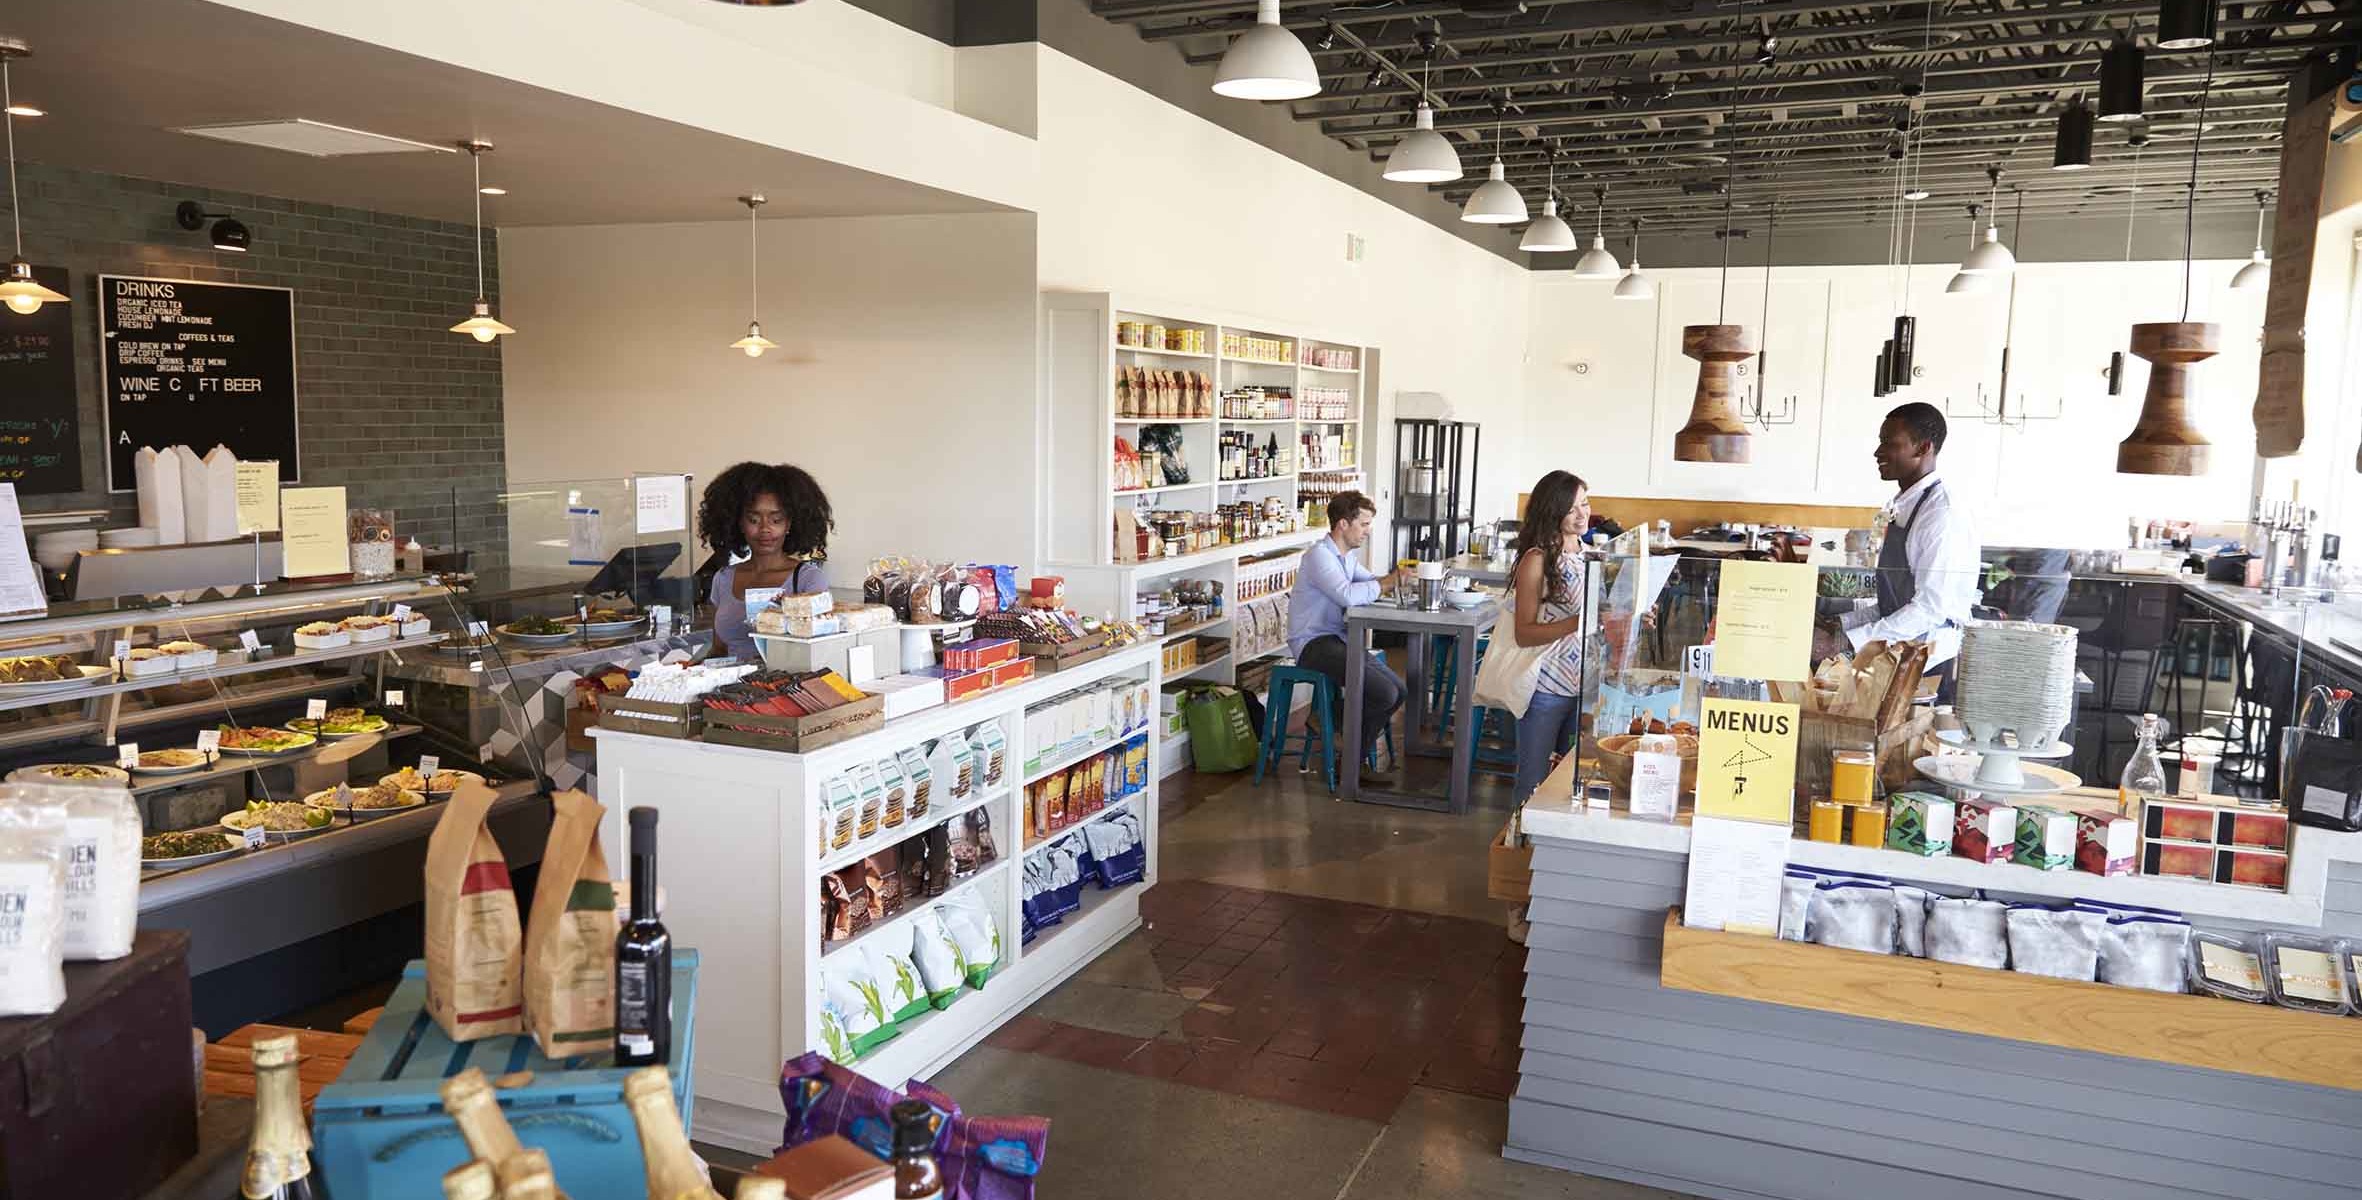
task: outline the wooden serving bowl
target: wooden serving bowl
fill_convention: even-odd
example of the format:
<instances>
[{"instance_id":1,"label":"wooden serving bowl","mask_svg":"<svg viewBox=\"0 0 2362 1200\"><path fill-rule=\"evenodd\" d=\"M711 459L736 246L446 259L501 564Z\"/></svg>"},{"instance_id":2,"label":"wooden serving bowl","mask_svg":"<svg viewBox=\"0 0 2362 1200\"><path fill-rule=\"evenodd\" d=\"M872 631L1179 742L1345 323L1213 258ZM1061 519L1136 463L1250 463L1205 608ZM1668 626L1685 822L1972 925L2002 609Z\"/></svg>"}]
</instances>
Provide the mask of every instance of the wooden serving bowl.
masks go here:
<instances>
[{"instance_id":1,"label":"wooden serving bowl","mask_svg":"<svg viewBox=\"0 0 2362 1200\"><path fill-rule=\"evenodd\" d=\"M1630 797L1633 768L1633 750L1642 735L1618 734L1596 739L1595 752L1603 772L1619 796ZM1694 737L1680 736L1682 763L1680 789L1684 795L1694 793L1697 781L1698 761L1697 743Z\"/></svg>"}]
</instances>

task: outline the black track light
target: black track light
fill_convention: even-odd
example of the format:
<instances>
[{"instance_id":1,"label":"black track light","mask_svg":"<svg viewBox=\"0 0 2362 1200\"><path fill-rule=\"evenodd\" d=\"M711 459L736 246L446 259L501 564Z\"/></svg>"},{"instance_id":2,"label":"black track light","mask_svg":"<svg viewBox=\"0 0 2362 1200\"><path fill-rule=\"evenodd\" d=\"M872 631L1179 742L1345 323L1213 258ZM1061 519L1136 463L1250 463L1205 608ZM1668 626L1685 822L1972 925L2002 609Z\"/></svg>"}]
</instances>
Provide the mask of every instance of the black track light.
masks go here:
<instances>
[{"instance_id":1,"label":"black track light","mask_svg":"<svg viewBox=\"0 0 2362 1200\"><path fill-rule=\"evenodd\" d=\"M1328 51L1334 49L1338 36L1338 32L1333 24L1324 25L1323 35L1315 42L1315 48L1321 51Z\"/></svg>"},{"instance_id":2,"label":"black track light","mask_svg":"<svg viewBox=\"0 0 2362 1200\"><path fill-rule=\"evenodd\" d=\"M2174 50L2200 49L2213 45L2217 34L2215 0L2163 0L2159 13L2157 43L2160 48Z\"/></svg>"},{"instance_id":3,"label":"black track light","mask_svg":"<svg viewBox=\"0 0 2362 1200\"><path fill-rule=\"evenodd\" d=\"M2145 52L2126 34L2121 33L2102 54L2097 118L2102 121L2119 122L2140 120L2143 113L2143 91Z\"/></svg>"},{"instance_id":4,"label":"black track light","mask_svg":"<svg viewBox=\"0 0 2362 1200\"><path fill-rule=\"evenodd\" d=\"M2094 130L2094 113L2084 102L2078 94L2060 114L2052 166L2054 170L2081 170L2091 166Z\"/></svg>"},{"instance_id":5,"label":"black track light","mask_svg":"<svg viewBox=\"0 0 2362 1200\"><path fill-rule=\"evenodd\" d=\"M201 204L195 201L182 201L175 208L175 222L181 228L192 231L204 229L208 220L214 221L208 234L213 248L220 251L245 253L250 250L251 234L246 226L229 214L207 212Z\"/></svg>"}]
</instances>

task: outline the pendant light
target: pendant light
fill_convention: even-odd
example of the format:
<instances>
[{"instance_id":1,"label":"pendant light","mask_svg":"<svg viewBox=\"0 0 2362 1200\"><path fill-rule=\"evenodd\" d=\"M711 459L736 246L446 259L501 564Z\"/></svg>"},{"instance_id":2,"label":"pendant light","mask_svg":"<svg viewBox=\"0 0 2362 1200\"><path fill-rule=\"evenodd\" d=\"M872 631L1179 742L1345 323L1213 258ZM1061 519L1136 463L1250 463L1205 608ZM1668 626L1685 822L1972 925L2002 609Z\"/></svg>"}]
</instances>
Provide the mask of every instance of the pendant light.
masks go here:
<instances>
[{"instance_id":1,"label":"pendant light","mask_svg":"<svg viewBox=\"0 0 2362 1200\"><path fill-rule=\"evenodd\" d=\"M21 225L21 202L18 195L13 135L13 124L17 111L8 80L9 63L14 59L29 57L30 51L23 42L12 39L0 39L0 103L5 103L6 142L15 251L7 266L5 279L0 281L0 301L11 311L20 315L29 315L37 311L43 303L69 303L69 297L44 286L35 279L32 266L23 256Z\"/></svg>"},{"instance_id":2,"label":"pendant light","mask_svg":"<svg viewBox=\"0 0 2362 1200\"><path fill-rule=\"evenodd\" d=\"M1472 193L1463 208L1462 221L1483 224L1512 224L1527 221L1529 213L1522 195L1505 179L1505 167L1501 154L1501 122L1507 104L1497 96L1493 102L1496 124L1496 155L1489 168L1488 179Z\"/></svg>"},{"instance_id":3,"label":"pendant light","mask_svg":"<svg viewBox=\"0 0 2362 1200\"><path fill-rule=\"evenodd\" d=\"M1988 274L2004 274L2013 271L2016 264L2012 252L1999 241L1996 221L1997 213L1998 181L2002 173L2001 167L1987 167L1990 188L1988 207L1988 221L1982 242L1974 246L1958 268L1961 273L1973 275Z\"/></svg>"},{"instance_id":4,"label":"pendant light","mask_svg":"<svg viewBox=\"0 0 2362 1200\"><path fill-rule=\"evenodd\" d=\"M2215 43L2217 30L2216 23L2215 0L2163 0L2159 13L2157 44L2162 49L2183 50L2206 48Z\"/></svg>"},{"instance_id":5,"label":"pendant light","mask_svg":"<svg viewBox=\"0 0 2362 1200\"><path fill-rule=\"evenodd\" d=\"M1957 271L1946 286L1946 294L1962 294L1982 291L1990 280L1989 275ZM1978 219L1982 211L1982 205L1971 203L1967 207L1971 222L1969 243L1974 247L1978 234Z\"/></svg>"},{"instance_id":6,"label":"pendant light","mask_svg":"<svg viewBox=\"0 0 2362 1200\"><path fill-rule=\"evenodd\" d=\"M1746 326L1720 323L1727 306L1731 203L1730 179L1726 173L1721 293L1716 324L1684 326L1682 337L1682 353L1700 363L1688 422L1675 434L1674 457L1678 462L1743 463L1751 461L1751 433L1736 411L1736 367L1757 352L1756 341Z\"/></svg>"},{"instance_id":7,"label":"pendant light","mask_svg":"<svg viewBox=\"0 0 2362 1200\"><path fill-rule=\"evenodd\" d=\"M1610 251L1604 247L1604 208L1607 189L1601 185L1595 189L1595 232L1590 245L1577 260L1573 273L1577 278L1594 279L1616 279L1622 270Z\"/></svg>"},{"instance_id":8,"label":"pendant light","mask_svg":"<svg viewBox=\"0 0 2362 1200\"><path fill-rule=\"evenodd\" d=\"M1281 24L1279 0L1258 0L1257 22L1233 40L1220 61L1212 91L1224 97L1263 101L1301 100L1322 90L1315 61L1302 42Z\"/></svg>"},{"instance_id":9,"label":"pendant light","mask_svg":"<svg viewBox=\"0 0 2362 1200\"><path fill-rule=\"evenodd\" d=\"M474 175L474 197L475 211L474 241L478 291L470 317L450 327L450 332L468 334L481 343L490 343L503 334L512 334L516 331L493 316L485 294L483 264L481 155L494 149L489 141L472 137L457 144L469 153Z\"/></svg>"},{"instance_id":10,"label":"pendant light","mask_svg":"<svg viewBox=\"0 0 2362 1200\"><path fill-rule=\"evenodd\" d=\"M1434 110L1430 102L1429 83L1436 40L1433 31L1421 31L1419 40L1427 60L1422 69L1421 93L1415 112L1414 129L1395 145L1388 158L1382 177L1389 181L1425 184L1455 181L1462 177L1463 169L1456 149L1449 138L1433 129Z\"/></svg>"},{"instance_id":11,"label":"pendant light","mask_svg":"<svg viewBox=\"0 0 2362 1200\"><path fill-rule=\"evenodd\" d=\"M2265 212L2271 197L2270 191L2260 190L2255 193L2258 207L2255 247L2250 262L2242 266L2229 283L2231 288L2241 290L2264 287L2269 283L2270 261L2263 246L2262 237Z\"/></svg>"},{"instance_id":12,"label":"pendant light","mask_svg":"<svg viewBox=\"0 0 2362 1200\"><path fill-rule=\"evenodd\" d=\"M2188 320L2194 260L2194 211L2204 127L2215 63L2211 51L2192 148L2185 206L2185 273L2181 320L2133 325L2130 351L2151 364L2142 410L2132 431L2118 447L2118 473L2191 476L2204 474L2208 469L2211 445L2190 420L2189 409L2195 394L2194 366L2220 352L2221 325Z\"/></svg>"},{"instance_id":13,"label":"pendant light","mask_svg":"<svg viewBox=\"0 0 2362 1200\"><path fill-rule=\"evenodd\" d=\"M739 202L747 207L750 220L750 262L749 266L750 294L750 319L745 336L730 344L731 348L740 350L749 358L759 358L764 351L778 347L776 343L764 337L759 322L759 257L757 209L768 201L762 193L755 193L737 198Z\"/></svg>"},{"instance_id":14,"label":"pendant light","mask_svg":"<svg viewBox=\"0 0 2362 1200\"><path fill-rule=\"evenodd\" d=\"M1633 220L1632 245L1629 268L1613 291L1613 298L1619 300L1653 300L1658 293L1652 280L1644 274L1640 263L1639 248L1640 231L1642 222L1638 217Z\"/></svg>"},{"instance_id":15,"label":"pendant light","mask_svg":"<svg viewBox=\"0 0 2362 1200\"><path fill-rule=\"evenodd\" d=\"M1556 145L1545 147L1548 169L1545 204L1542 216L1534 220L1520 241L1519 248L1524 251L1542 253L1566 252L1576 248L1577 242L1571 229L1559 215L1555 194L1555 173Z\"/></svg>"},{"instance_id":16,"label":"pendant light","mask_svg":"<svg viewBox=\"0 0 2362 1200\"><path fill-rule=\"evenodd\" d=\"M2091 166L2095 115L2078 93L2061 113L2057 128L2052 169L2061 171L2086 169Z\"/></svg>"},{"instance_id":17,"label":"pendant light","mask_svg":"<svg viewBox=\"0 0 2362 1200\"><path fill-rule=\"evenodd\" d=\"M2145 53L2127 29L2121 31L2102 55L2099 90L2098 121L2121 122L2139 120L2143 114L2143 91L2145 68Z\"/></svg>"}]
</instances>

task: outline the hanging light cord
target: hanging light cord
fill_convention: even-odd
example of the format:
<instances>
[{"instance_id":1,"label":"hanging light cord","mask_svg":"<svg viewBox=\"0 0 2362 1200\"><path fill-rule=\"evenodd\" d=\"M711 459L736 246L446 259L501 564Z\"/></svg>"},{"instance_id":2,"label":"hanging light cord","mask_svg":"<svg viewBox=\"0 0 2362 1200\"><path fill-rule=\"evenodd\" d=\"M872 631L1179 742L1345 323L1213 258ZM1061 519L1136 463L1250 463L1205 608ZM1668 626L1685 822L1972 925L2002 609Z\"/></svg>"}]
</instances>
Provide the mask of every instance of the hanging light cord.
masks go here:
<instances>
[{"instance_id":1,"label":"hanging light cord","mask_svg":"<svg viewBox=\"0 0 2362 1200\"><path fill-rule=\"evenodd\" d=\"M22 258L21 219L21 203L19 199L13 137L13 97L9 77L8 59L0 56L0 102L9 110L3 114L6 124L6 145L8 162L12 225L16 257Z\"/></svg>"},{"instance_id":2,"label":"hanging light cord","mask_svg":"<svg viewBox=\"0 0 2362 1200\"><path fill-rule=\"evenodd\" d=\"M480 158L481 149L472 144L469 148L475 183L474 197L475 229L474 236L478 292L477 301L482 304L486 299L484 279L482 236L482 197Z\"/></svg>"},{"instance_id":3,"label":"hanging light cord","mask_svg":"<svg viewBox=\"0 0 2362 1200\"><path fill-rule=\"evenodd\" d=\"M2189 315L2194 257L2194 210L2199 171L2199 156L2211 94L2211 81L2215 70L2216 56L2211 43L2207 50L2207 70L2201 93L2201 104L2193 137L2190 174L2185 209L2185 275L2181 320L2187 322Z\"/></svg>"},{"instance_id":4,"label":"hanging light cord","mask_svg":"<svg viewBox=\"0 0 2362 1200\"><path fill-rule=\"evenodd\" d=\"M2129 263L2132 257L2138 195L2140 188L2142 154L2145 147L2136 144L2130 191L2128 195L2127 216L2127 228L2125 238L2125 261Z\"/></svg>"},{"instance_id":5,"label":"hanging light cord","mask_svg":"<svg viewBox=\"0 0 2362 1200\"><path fill-rule=\"evenodd\" d=\"M1717 325L1726 323L1730 242L1732 200L1733 190L1726 180L1722 246L1722 260Z\"/></svg>"},{"instance_id":6,"label":"hanging light cord","mask_svg":"<svg viewBox=\"0 0 2362 1200\"><path fill-rule=\"evenodd\" d=\"M750 220L750 319L759 321L759 247L757 239L756 210L758 206L750 199L748 205Z\"/></svg>"},{"instance_id":7,"label":"hanging light cord","mask_svg":"<svg viewBox=\"0 0 2362 1200\"><path fill-rule=\"evenodd\" d=\"M1735 169L1738 152L1736 141L1736 122L1739 110L1740 83L1734 73L1731 89L1728 123L1734 143L1725 149L1726 169L1721 278L1718 300L1717 324L1723 324L1726 320L1732 203L1735 192ZM1734 24L1733 60L1743 51L1746 25L1746 0L1740 0L1738 16Z\"/></svg>"},{"instance_id":8,"label":"hanging light cord","mask_svg":"<svg viewBox=\"0 0 2362 1200\"><path fill-rule=\"evenodd\" d=\"M1776 239L1777 198L1770 205L1767 217L1766 257L1764 271L1762 315L1760 321L1756 376L1758 413L1759 417L1768 398L1767 365L1769 306Z\"/></svg>"}]
</instances>

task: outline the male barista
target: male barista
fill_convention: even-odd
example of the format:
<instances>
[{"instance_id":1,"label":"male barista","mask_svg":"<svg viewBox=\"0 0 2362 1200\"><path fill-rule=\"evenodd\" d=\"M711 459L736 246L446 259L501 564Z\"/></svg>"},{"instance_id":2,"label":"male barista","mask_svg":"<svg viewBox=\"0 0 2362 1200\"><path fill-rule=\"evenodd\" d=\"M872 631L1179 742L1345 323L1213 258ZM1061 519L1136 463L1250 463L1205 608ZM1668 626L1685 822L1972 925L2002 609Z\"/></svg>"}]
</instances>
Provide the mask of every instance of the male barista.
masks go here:
<instances>
[{"instance_id":1,"label":"male barista","mask_svg":"<svg viewBox=\"0 0 2362 1200\"><path fill-rule=\"evenodd\" d=\"M1895 483L1899 494L1881 510L1875 601L1863 601L1839 620L1837 631L1825 631L1816 638L1815 661L1874 642L1926 641L1930 648L1927 670L1942 679L1939 699L1948 700L1962 629L1980 595L1981 548L1964 506L1955 502L1937 463L1948 432L1944 415L1932 405L1916 402L1894 408L1883 421L1874 457L1881 479Z\"/></svg>"},{"instance_id":2,"label":"male barista","mask_svg":"<svg viewBox=\"0 0 2362 1200\"><path fill-rule=\"evenodd\" d=\"M1349 490L1336 495L1328 504L1329 532L1305 552L1290 594L1288 649L1300 665L1322 673L1333 683L1337 706L1331 716L1334 727L1341 726L1349 654L1370 652L1347 646L1344 614L1348 608L1376 602L1386 581L1401 582L1402 572L1379 577L1361 563L1358 553L1370 537L1377 507L1364 493ZM1404 683L1374 654L1363 670L1361 744L1367 754L1378 745L1378 737L1404 699ZM1382 784L1394 782L1389 774L1363 769L1363 780ZM1361 764L1346 764L1348 771Z\"/></svg>"}]
</instances>

